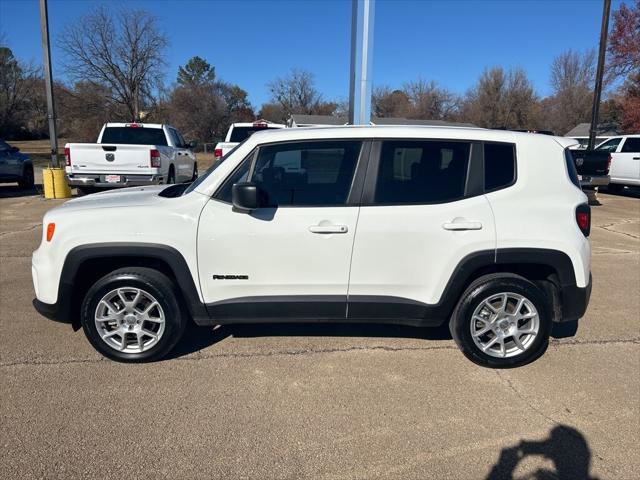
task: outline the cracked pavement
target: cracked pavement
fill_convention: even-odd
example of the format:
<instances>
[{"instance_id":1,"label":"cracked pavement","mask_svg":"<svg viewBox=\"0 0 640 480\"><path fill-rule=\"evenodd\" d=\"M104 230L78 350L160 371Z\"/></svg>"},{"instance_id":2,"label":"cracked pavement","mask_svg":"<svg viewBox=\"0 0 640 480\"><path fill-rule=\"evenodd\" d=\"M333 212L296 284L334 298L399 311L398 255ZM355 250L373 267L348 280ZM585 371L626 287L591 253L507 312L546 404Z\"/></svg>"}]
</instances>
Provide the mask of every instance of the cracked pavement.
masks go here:
<instances>
[{"instance_id":1,"label":"cracked pavement","mask_svg":"<svg viewBox=\"0 0 640 480\"><path fill-rule=\"evenodd\" d=\"M553 339L545 355L531 365L511 370L489 370L470 363L458 351L446 330L374 325L246 325L200 329L191 327L172 358L154 364L124 365L105 360L92 349L82 333L39 316L31 305L30 255L40 242L42 214L60 201L46 201L36 196L22 196L10 187L0 186L0 270L1 478L307 478L320 479L361 478L400 479L565 478L636 479L640 470L640 205L639 195L600 195L601 206L593 207L592 241L594 286L590 306L574 337Z\"/></svg>"}]
</instances>

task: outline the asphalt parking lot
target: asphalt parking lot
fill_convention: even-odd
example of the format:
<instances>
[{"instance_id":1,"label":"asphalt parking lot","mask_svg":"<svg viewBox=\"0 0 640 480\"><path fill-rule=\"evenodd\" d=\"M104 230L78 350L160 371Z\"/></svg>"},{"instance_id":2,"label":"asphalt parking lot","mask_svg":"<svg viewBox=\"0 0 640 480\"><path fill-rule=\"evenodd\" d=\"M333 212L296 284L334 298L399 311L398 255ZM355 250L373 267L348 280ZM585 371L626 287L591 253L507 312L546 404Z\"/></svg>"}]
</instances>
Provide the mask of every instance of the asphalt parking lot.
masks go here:
<instances>
[{"instance_id":1,"label":"asphalt parking lot","mask_svg":"<svg viewBox=\"0 0 640 480\"><path fill-rule=\"evenodd\" d=\"M83 333L41 317L34 310L29 258L40 241L42 213L61 201L46 201L36 195L22 195L13 187L0 185L0 311L1 433L0 478L314 478L444 479L563 478L638 479L640 468L640 195L599 195L602 205L593 208L592 246L594 287L590 307L574 337L554 339L545 355L533 364L514 370L491 370L475 366L460 354L445 329L431 330L389 326L268 325L191 329L173 357L155 364L125 365L105 360L91 348Z\"/></svg>"}]
</instances>

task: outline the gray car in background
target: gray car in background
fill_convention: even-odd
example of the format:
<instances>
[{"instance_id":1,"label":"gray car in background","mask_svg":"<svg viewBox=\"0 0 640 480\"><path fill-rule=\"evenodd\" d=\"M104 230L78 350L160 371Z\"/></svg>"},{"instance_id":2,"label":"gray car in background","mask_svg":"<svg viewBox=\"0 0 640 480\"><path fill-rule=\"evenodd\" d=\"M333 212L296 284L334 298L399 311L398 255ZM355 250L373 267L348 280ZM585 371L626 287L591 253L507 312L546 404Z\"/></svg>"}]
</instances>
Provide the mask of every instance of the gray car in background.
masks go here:
<instances>
[{"instance_id":1,"label":"gray car in background","mask_svg":"<svg viewBox=\"0 0 640 480\"><path fill-rule=\"evenodd\" d=\"M19 148L11 146L3 140L0 139L0 183L6 183L17 182L21 189L31 189L34 185L34 174L33 165L30 157L20 152Z\"/></svg>"}]
</instances>

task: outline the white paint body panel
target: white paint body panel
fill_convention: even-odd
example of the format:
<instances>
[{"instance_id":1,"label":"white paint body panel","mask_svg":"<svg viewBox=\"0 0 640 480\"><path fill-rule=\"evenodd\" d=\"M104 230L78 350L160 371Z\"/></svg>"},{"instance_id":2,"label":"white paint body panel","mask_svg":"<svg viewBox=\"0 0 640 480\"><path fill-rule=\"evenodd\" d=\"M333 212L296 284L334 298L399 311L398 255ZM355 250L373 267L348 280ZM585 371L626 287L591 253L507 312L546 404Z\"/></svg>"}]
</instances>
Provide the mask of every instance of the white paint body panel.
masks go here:
<instances>
[{"instance_id":1,"label":"white paint body panel","mask_svg":"<svg viewBox=\"0 0 640 480\"><path fill-rule=\"evenodd\" d=\"M349 295L372 295L401 297L429 304L437 304L451 275L458 264L468 254L484 250L494 250L496 245L494 221L490 206L483 195L454 202L430 205L367 206L361 208L355 242L349 289ZM453 231L444 229L443 225L457 220L461 222L479 222L483 228L477 230Z\"/></svg>"},{"instance_id":2,"label":"white paint body panel","mask_svg":"<svg viewBox=\"0 0 640 480\"><path fill-rule=\"evenodd\" d=\"M640 135L629 135L622 137L622 141L618 145L615 152L611 152L610 183L628 185L640 186L640 151L627 152L623 152L625 142L630 138L640 138Z\"/></svg>"},{"instance_id":3,"label":"white paint body panel","mask_svg":"<svg viewBox=\"0 0 640 480\"><path fill-rule=\"evenodd\" d=\"M546 248L564 251L572 261L578 287L586 287L590 269L590 246L575 222L575 207L587 201L585 195L569 181L562 149L569 145L566 140L542 135L465 128L369 126L357 127L277 129L255 133L197 185L194 191L178 198L158 197L161 187L132 188L92 195L70 201L48 212L44 219L44 233L49 222L57 223L52 242L43 241L33 255L33 278L38 300L47 303L56 303L61 271L69 251L79 245L112 242L156 243L171 246L183 254L201 299L205 303L246 296L277 295L355 295L399 296L431 304L439 302L444 288L459 261L470 253L497 248ZM483 140L515 143L517 152L517 180L514 186L484 195L444 204L407 206L279 208L271 218L234 212L231 205L210 199L215 191L242 160L260 144L288 141L349 138L362 139L393 138ZM482 230L447 231L441 225L457 218L482 223ZM324 221L347 226L345 234L313 234L307 229ZM248 281L212 281L213 274L250 276Z\"/></svg>"},{"instance_id":4,"label":"white paint body panel","mask_svg":"<svg viewBox=\"0 0 640 480\"><path fill-rule=\"evenodd\" d=\"M245 214L232 211L232 205L212 199L205 207L202 214L198 236L199 265L202 291L206 303L247 296L302 295L343 295L346 300L350 260L356 226L358 207L321 207L265 209L264 213ZM324 234L312 233L309 228L316 225L332 225L344 225L348 231L338 234ZM212 275L248 275L248 280L214 280Z\"/></svg>"}]
</instances>

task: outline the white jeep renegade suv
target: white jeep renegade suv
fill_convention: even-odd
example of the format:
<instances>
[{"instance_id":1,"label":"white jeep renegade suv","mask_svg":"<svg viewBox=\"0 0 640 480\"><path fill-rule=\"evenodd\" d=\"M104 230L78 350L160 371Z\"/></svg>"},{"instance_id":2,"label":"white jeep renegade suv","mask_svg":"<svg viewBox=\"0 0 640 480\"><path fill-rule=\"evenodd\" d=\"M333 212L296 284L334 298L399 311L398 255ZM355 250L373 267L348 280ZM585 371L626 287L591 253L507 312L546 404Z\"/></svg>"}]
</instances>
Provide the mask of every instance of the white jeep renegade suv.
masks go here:
<instances>
[{"instance_id":1,"label":"white jeep renegade suv","mask_svg":"<svg viewBox=\"0 0 640 480\"><path fill-rule=\"evenodd\" d=\"M37 309L47 316L80 324L92 345L107 357L122 361L147 361L162 358L178 341L190 316L198 326L244 322L381 322L433 327L448 322L453 337L465 355L478 364L494 367L518 366L531 361L544 352L553 322L575 321L585 313L590 294L590 211L579 184L569 150L571 140L543 135L479 129L428 127L364 127L282 129L253 134L192 184L136 188L96 194L69 201L44 215L42 243L32 257Z\"/></svg>"}]
</instances>

